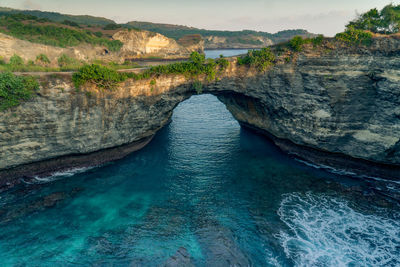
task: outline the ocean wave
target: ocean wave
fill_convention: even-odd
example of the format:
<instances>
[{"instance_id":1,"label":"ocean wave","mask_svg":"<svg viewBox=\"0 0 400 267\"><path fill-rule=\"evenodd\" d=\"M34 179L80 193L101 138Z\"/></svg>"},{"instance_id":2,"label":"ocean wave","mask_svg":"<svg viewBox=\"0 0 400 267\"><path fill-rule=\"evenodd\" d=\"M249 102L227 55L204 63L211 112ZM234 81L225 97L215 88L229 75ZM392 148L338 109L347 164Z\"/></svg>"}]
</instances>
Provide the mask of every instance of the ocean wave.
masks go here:
<instances>
[{"instance_id":1,"label":"ocean wave","mask_svg":"<svg viewBox=\"0 0 400 267\"><path fill-rule=\"evenodd\" d=\"M285 195L278 211L279 218L286 224L288 229L283 231L277 236L287 257L294 261L296 266L400 266L400 226L399 213L395 219L386 217L384 211L381 215L360 213L351 208L346 201L337 199L322 195L316 195L311 193L301 194L296 193Z\"/></svg>"},{"instance_id":2,"label":"ocean wave","mask_svg":"<svg viewBox=\"0 0 400 267\"><path fill-rule=\"evenodd\" d=\"M77 174L86 172L91 169L96 168L96 165L91 167L74 168L52 173L50 175L42 177L41 176L37 176L31 177L33 178L29 180L23 179L23 182L27 184L41 184L46 183L65 178L71 177Z\"/></svg>"}]
</instances>

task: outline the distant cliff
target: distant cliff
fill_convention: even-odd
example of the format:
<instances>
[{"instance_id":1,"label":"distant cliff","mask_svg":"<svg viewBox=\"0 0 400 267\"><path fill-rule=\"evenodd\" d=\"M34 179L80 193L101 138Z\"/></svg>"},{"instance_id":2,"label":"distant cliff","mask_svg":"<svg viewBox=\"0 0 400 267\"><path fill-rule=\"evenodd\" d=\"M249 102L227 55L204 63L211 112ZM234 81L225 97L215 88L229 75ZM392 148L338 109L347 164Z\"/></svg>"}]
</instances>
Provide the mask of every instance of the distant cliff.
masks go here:
<instances>
[{"instance_id":1,"label":"distant cliff","mask_svg":"<svg viewBox=\"0 0 400 267\"><path fill-rule=\"evenodd\" d=\"M219 74L219 80L209 82L205 77L198 77L203 84L201 92L215 94L242 125L255 129L268 136L285 151L312 162L345 169L355 173L400 179L400 62L399 51L400 39L383 37L374 39L370 47L355 47L323 45L318 48L310 46L300 53L293 54L291 59L280 58L264 74L246 66L238 66L234 59L226 70ZM197 92L192 78L182 75L163 75L150 79L125 81L113 90L101 90L89 84L78 92L72 84L70 75L51 75L41 76L42 88L35 98L19 106L0 113L0 185L11 185L17 181L19 177L52 172L74 167L95 165L119 158L144 146L158 130L170 120L174 108L181 102Z\"/></svg>"},{"instance_id":2,"label":"distant cliff","mask_svg":"<svg viewBox=\"0 0 400 267\"><path fill-rule=\"evenodd\" d=\"M0 34L0 58L7 61L15 54L20 56L26 63L30 60L34 61L38 55L43 54L48 57L52 65L56 65L59 58L64 54L79 61L89 62L95 60L102 60L106 62L113 62L122 63L126 60L149 58L166 59L175 59L188 58L193 51L198 51L202 52L204 48L204 41L199 39L185 46L180 44L173 39L164 36L160 34L146 31L120 30L113 35L113 40L120 40L123 44L122 48L118 51L111 51L106 47L98 45L93 45L85 43L75 46L65 48L35 43L23 40L1 33Z\"/></svg>"},{"instance_id":3,"label":"distant cliff","mask_svg":"<svg viewBox=\"0 0 400 267\"><path fill-rule=\"evenodd\" d=\"M158 32L166 36L177 40L185 35L197 34L202 36L205 40L205 49L217 49L240 48L260 48L287 41L291 39L295 36L310 37L316 35L300 29L296 30L285 30L273 34L266 32L248 30L238 31L228 31L208 30L179 25L165 24L147 22L133 21L127 23L126 26L154 32Z\"/></svg>"}]
</instances>

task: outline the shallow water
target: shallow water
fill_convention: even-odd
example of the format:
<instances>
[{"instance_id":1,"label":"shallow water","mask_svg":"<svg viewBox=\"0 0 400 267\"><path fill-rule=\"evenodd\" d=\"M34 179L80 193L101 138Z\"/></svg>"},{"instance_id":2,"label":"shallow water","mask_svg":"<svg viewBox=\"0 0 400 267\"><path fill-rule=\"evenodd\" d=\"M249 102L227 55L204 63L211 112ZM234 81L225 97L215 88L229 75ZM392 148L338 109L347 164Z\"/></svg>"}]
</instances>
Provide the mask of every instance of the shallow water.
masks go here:
<instances>
[{"instance_id":1,"label":"shallow water","mask_svg":"<svg viewBox=\"0 0 400 267\"><path fill-rule=\"evenodd\" d=\"M225 57L238 56L236 55L246 54L248 51L248 49L218 49L214 50L206 50L204 51L206 58L214 58L212 59L219 58L221 54L222 55Z\"/></svg>"},{"instance_id":2,"label":"shallow water","mask_svg":"<svg viewBox=\"0 0 400 267\"><path fill-rule=\"evenodd\" d=\"M227 266L232 265L251 266L395 266L400 264L400 207L394 200L382 195L400 193L400 184L341 176L306 166L282 153L265 138L241 128L215 96L208 95L193 97L179 105L174 112L172 123L159 132L148 146L122 160L100 167L39 180L0 195L0 266L158 266L163 264L181 248L185 248L192 262L198 266Z\"/></svg>"}]
</instances>

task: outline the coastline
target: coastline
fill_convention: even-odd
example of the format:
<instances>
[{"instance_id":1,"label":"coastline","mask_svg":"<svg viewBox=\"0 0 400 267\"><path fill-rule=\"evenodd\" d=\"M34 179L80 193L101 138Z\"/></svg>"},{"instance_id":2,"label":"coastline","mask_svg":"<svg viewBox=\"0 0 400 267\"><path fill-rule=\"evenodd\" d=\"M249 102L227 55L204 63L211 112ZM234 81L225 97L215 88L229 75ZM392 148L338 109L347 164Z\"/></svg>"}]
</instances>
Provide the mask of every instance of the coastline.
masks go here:
<instances>
[{"instance_id":1,"label":"coastline","mask_svg":"<svg viewBox=\"0 0 400 267\"><path fill-rule=\"evenodd\" d=\"M141 139L132 143L112 148L102 150L87 154L82 154L68 155L42 161L27 164L4 170L0 170L0 192L7 190L21 183L23 178L42 177L50 176L55 173L67 171L72 169L93 167L124 158L124 157L145 147L153 139L154 135L152 135Z\"/></svg>"},{"instance_id":2,"label":"coastline","mask_svg":"<svg viewBox=\"0 0 400 267\"><path fill-rule=\"evenodd\" d=\"M340 153L334 153L321 150L296 144L289 140L281 139L276 137L264 130L255 127L243 122L239 122L241 126L259 134L269 139L285 153L303 161L303 164L320 166L326 169L334 169L344 174L342 175L349 175L358 177L381 178L389 180L400 181L400 166L381 163L356 158Z\"/></svg>"}]
</instances>

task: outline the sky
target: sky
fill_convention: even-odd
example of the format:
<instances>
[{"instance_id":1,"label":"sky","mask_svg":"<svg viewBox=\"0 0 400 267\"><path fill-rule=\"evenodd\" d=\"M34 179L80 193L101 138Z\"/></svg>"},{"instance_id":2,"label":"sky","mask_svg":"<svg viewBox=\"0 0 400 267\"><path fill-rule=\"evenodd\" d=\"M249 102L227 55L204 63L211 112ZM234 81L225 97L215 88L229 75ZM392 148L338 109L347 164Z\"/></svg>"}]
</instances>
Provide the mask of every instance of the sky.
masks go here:
<instances>
[{"instance_id":1,"label":"sky","mask_svg":"<svg viewBox=\"0 0 400 267\"><path fill-rule=\"evenodd\" d=\"M305 29L314 33L321 33L327 36L331 36L343 30L346 23L355 17L357 13L361 13L375 7L380 8L391 3L400 5L400 1L378 0L253 0L118 0L0 0L0 6L5 7L51 11L69 14L102 16L112 19L119 23L131 21L147 21L151 22L177 24L215 30L241 30L246 29L264 31L273 33L284 29Z\"/></svg>"}]
</instances>

